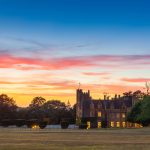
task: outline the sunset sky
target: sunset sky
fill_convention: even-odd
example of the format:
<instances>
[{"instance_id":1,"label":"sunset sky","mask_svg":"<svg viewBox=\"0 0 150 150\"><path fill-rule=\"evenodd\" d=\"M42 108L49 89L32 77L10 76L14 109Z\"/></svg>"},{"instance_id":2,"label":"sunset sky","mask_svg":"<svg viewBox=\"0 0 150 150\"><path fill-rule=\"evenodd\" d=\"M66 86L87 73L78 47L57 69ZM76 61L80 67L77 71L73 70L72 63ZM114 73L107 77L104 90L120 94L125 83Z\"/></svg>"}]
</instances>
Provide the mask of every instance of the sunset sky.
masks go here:
<instances>
[{"instance_id":1,"label":"sunset sky","mask_svg":"<svg viewBox=\"0 0 150 150\"><path fill-rule=\"evenodd\" d=\"M150 80L150 2L146 0L62 0L0 0L0 93L4 93L14 98L19 106L27 106L34 96L42 96L48 100L55 99L61 100L65 102L70 101L73 105L75 102L75 91L81 82L80 87L86 90L90 89L92 97L97 98L102 97L103 93L106 92L113 96L116 93L120 93L131 90L144 90L145 82Z\"/></svg>"}]
</instances>

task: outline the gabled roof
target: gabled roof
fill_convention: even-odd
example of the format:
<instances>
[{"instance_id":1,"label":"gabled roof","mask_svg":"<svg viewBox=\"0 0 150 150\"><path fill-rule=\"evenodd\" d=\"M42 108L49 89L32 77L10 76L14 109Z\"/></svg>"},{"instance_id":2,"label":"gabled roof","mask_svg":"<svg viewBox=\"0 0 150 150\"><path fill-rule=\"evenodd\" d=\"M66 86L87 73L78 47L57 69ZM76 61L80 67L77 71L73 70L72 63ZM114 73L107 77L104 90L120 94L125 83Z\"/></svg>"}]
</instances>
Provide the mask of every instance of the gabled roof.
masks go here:
<instances>
[{"instance_id":1,"label":"gabled roof","mask_svg":"<svg viewBox=\"0 0 150 150\"><path fill-rule=\"evenodd\" d=\"M109 108L113 106L114 109L120 109L124 106L128 107L132 107L132 97L123 97L113 100L92 100L93 105L94 103L95 108L98 108L98 105L102 106L102 110L103 109L107 108L105 109L111 109Z\"/></svg>"}]
</instances>

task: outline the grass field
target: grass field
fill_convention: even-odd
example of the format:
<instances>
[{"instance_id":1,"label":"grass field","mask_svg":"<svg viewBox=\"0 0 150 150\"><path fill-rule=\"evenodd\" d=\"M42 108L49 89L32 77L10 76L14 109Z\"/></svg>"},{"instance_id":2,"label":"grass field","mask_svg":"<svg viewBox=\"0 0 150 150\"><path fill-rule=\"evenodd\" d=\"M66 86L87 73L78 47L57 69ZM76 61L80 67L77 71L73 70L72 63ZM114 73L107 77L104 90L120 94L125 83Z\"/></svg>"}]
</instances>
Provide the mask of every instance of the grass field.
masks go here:
<instances>
[{"instance_id":1,"label":"grass field","mask_svg":"<svg viewBox=\"0 0 150 150\"><path fill-rule=\"evenodd\" d=\"M39 130L27 129L23 129L11 128L13 129L5 128L0 128L0 150L83 150L108 150L150 150L150 128L132 129L95 129L87 130L69 129L65 130L57 129L49 129Z\"/></svg>"}]
</instances>

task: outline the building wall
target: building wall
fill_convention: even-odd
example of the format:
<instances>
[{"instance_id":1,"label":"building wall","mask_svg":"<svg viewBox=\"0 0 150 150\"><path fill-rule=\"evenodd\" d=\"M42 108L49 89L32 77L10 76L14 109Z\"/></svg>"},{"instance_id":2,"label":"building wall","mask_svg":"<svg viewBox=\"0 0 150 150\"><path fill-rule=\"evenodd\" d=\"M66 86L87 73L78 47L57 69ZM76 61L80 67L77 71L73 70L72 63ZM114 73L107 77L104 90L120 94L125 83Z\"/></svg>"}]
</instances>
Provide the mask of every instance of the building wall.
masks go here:
<instances>
[{"instance_id":1,"label":"building wall","mask_svg":"<svg viewBox=\"0 0 150 150\"><path fill-rule=\"evenodd\" d=\"M120 97L114 96L116 97L112 99L114 100L108 100L105 95L105 99L103 100L93 100L90 96L90 91L86 92L83 92L82 89L78 89L76 94L77 99L76 116L76 123L78 124L82 122L80 121L88 117L88 123L90 122L90 118L96 118L97 120L97 127L99 127L101 126L102 118L106 120L107 122L107 127L124 127L135 126L128 123L126 121L126 119L128 111L130 111L134 103L135 103L131 97Z\"/></svg>"}]
</instances>

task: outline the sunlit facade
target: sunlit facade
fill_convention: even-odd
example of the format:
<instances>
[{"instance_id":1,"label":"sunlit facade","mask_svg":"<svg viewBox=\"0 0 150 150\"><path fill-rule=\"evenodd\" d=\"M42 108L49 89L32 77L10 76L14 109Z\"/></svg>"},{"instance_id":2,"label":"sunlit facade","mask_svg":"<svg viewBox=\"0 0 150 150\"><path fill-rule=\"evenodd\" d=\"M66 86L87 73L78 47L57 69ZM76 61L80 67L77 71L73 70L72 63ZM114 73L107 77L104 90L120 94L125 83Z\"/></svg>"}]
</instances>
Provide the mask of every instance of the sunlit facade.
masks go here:
<instances>
[{"instance_id":1,"label":"sunlit facade","mask_svg":"<svg viewBox=\"0 0 150 150\"><path fill-rule=\"evenodd\" d=\"M104 121L107 125L107 127L114 128L138 127L142 127L138 124L132 124L126 121L126 119L128 111L130 111L137 100L130 96L126 97L117 96L117 94L114 98L110 99L106 96L105 95L103 100L93 100L91 96L90 95L90 91L86 92L83 92L82 89L78 89L77 92L77 98L76 117L77 123L81 123L84 119L84 123L86 122L91 128L94 127L101 128Z\"/></svg>"}]
</instances>

